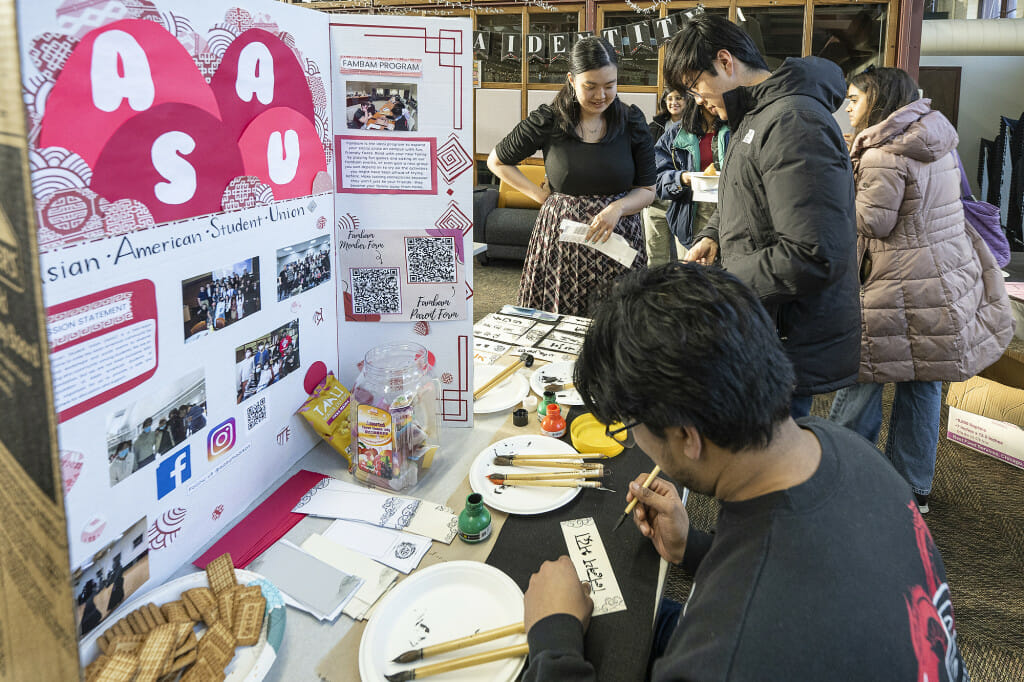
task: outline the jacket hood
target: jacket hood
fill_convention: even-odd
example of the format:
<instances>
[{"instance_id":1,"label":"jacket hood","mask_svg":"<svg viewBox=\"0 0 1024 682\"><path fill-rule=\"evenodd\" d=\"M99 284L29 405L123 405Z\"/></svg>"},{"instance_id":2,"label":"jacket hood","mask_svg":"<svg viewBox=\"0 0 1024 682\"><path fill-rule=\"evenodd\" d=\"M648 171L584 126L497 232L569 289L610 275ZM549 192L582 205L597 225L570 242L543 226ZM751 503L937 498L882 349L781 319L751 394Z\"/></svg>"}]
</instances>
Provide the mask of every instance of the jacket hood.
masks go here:
<instances>
[{"instance_id":1,"label":"jacket hood","mask_svg":"<svg viewBox=\"0 0 1024 682\"><path fill-rule=\"evenodd\" d=\"M724 97L731 128L736 129L739 120L745 115L763 108L782 97L800 95L811 97L819 101L831 112L837 111L845 99L846 84L842 71L834 62L818 57L789 58L766 80L754 86L741 87L726 93Z\"/></svg>"},{"instance_id":2,"label":"jacket hood","mask_svg":"<svg viewBox=\"0 0 1024 682\"><path fill-rule=\"evenodd\" d=\"M862 131L855 140L851 150L851 157L856 158L869 148L880 148L895 155L904 156L923 162L930 163L949 153L957 146L959 140L956 130L944 115L930 108L931 99L918 99L896 111L883 121Z\"/></svg>"}]
</instances>

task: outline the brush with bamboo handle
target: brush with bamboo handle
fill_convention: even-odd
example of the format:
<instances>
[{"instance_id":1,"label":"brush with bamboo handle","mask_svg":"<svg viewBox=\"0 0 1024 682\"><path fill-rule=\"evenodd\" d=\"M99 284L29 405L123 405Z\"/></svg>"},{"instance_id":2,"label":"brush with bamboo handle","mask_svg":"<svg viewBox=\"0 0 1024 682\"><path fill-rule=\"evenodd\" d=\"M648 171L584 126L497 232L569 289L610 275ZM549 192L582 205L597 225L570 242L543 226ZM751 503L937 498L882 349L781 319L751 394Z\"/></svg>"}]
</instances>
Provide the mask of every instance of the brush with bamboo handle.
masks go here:
<instances>
[{"instance_id":1,"label":"brush with bamboo handle","mask_svg":"<svg viewBox=\"0 0 1024 682\"><path fill-rule=\"evenodd\" d=\"M504 637L525 632L524 623L521 622L477 633L467 636L417 649L412 649L404 652L392 660L396 663L410 663L434 655L472 646Z\"/></svg>"},{"instance_id":2,"label":"brush with bamboo handle","mask_svg":"<svg viewBox=\"0 0 1024 682\"><path fill-rule=\"evenodd\" d=\"M561 479L600 478L610 471L604 473L590 470L592 471L566 471L546 473L515 473L511 474L499 473L490 474L488 477L492 482L496 481L501 482L508 480L542 480Z\"/></svg>"},{"instance_id":3,"label":"brush with bamboo handle","mask_svg":"<svg viewBox=\"0 0 1024 682\"><path fill-rule=\"evenodd\" d=\"M508 457L498 456L494 458L493 464L497 466L514 466L548 468L560 468L568 470L586 470L603 471L604 467L602 464L583 462L582 463L536 460L520 460L514 457Z\"/></svg>"},{"instance_id":4,"label":"brush with bamboo handle","mask_svg":"<svg viewBox=\"0 0 1024 682\"><path fill-rule=\"evenodd\" d=\"M502 659L528 655L529 649L528 644L524 643L490 651L423 666L399 672L384 676L390 682L405 682L443 673L483 664Z\"/></svg>"},{"instance_id":5,"label":"brush with bamboo handle","mask_svg":"<svg viewBox=\"0 0 1024 682\"><path fill-rule=\"evenodd\" d=\"M529 460L533 459L548 460L577 460L600 459L608 459L608 455L596 453L584 453L565 455L554 453L539 454L535 453L529 454L516 454L509 456L517 460Z\"/></svg>"},{"instance_id":6,"label":"brush with bamboo handle","mask_svg":"<svg viewBox=\"0 0 1024 682\"><path fill-rule=\"evenodd\" d=\"M607 488L599 481L595 481L579 479L564 479L562 480L515 480L499 482L492 480L490 481L496 485L515 487L552 487L575 488L591 488L605 490L611 492L616 492Z\"/></svg>"},{"instance_id":7,"label":"brush with bamboo handle","mask_svg":"<svg viewBox=\"0 0 1024 682\"><path fill-rule=\"evenodd\" d=\"M514 373L521 367L529 367L533 365L535 359L533 355L523 352L517 361L500 372L482 386L474 391L474 399L478 399L493 388L504 381Z\"/></svg>"},{"instance_id":8,"label":"brush with bamboo handle","mask_svg":"<svg viewBox=\"0 0 1024 682\"><path fill-rule=\"evenodd\" d=\"M631 514L638 502L639 498L635 497L626 507L623 513L613 528L613 532L619 528L627 517ZM643 483L642 488L648 488L655 478L657 477L661 470L659 466L655 466Z\"/></svg>"}]
</instances>

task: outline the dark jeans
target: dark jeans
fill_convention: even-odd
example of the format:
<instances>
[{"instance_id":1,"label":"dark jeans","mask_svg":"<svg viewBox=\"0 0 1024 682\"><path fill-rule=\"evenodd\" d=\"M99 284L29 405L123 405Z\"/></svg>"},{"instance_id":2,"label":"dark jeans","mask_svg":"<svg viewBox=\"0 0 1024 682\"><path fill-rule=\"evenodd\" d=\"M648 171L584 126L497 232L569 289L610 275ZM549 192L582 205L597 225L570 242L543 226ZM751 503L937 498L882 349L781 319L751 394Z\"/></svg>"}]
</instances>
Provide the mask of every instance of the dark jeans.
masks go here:
<instances>
[{"instance_id":1,"label":"dark jeans","mask_svg":"<svg viewBox=\"0 0 1024 682\"><path fill-rule=\"evenodd\" d=\"M810 412L813 401L813 395L809 395L807 396L793 396L791 400L791 416L795 419L808 416Z\"/></svg>"},{"instance_id":2,"label":"dark jeans","mask_svg":"<svg viewBox=\"0 0 1024 682\"><path fill-rule=\"evenodd\" d=\"M655 619L652 645L648 664L647 679L651 678L651 672L654 662L663 655L667 647L668 643L676 628L683 608L682 604L667 598L662 598Z\"/></svg>"}]
</instances>

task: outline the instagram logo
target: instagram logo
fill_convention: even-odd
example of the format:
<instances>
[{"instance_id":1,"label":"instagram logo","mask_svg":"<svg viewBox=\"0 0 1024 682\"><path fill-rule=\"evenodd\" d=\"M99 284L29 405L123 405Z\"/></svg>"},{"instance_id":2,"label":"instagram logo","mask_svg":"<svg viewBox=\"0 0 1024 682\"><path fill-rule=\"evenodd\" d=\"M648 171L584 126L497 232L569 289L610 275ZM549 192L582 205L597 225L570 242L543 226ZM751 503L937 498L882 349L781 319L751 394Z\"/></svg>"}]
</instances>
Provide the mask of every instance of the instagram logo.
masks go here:
<instances>
[{"instance_id":1,"label":"instagram logo","mask_svg":"<svg viewBox=\"0 0 1024 682\"><path fill-rule=\"evenodd\" d=\"M234 446L236 439L236 430L234 418L229 418L220 424L209 432L207 440L208 460L212 460L227 452Z\"/></svg>"}]
</instances>

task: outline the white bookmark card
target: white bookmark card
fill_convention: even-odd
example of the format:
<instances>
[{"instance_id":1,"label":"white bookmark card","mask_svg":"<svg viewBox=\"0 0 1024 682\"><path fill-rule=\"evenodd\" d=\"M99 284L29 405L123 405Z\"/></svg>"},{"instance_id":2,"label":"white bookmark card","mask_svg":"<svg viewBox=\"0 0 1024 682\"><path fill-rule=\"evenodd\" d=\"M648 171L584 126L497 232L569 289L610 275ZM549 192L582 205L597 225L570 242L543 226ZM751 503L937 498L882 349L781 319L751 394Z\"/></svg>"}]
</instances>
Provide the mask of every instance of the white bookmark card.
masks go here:
<instances>
[{"instance_id":1,"label":"white bookmark card","mask_svg":"<svg viewBox=\"0 0 1024 682\"><path fill-rule=\"evenodd\" d=\"M454 514L451 509L443 505L423 501L419 506L407 525L403 530L412 533L428 537L449 545L458 533L458 515Z\"/></svg>"},{"instance_id":2,"label":"white bookmark card","mask_svg":"<svg viewBox=\"0 0 1024 682\"><path fill-rule=\"evenodd\" d=\"M322 535L328 539L365 555L402 573L407 574L418 566L421 559L430 550L432 541L428 538L413 534L345 520L336 520Z\"/></svg>"},{"instance_id":3,"label":"white bookmark card","mask_svg":"<svg viewBox=\"0 0 1024 682\"><path fill-rule=\"evenodd\" d=\"M593 518L587 517L579 519L565 521L560 524L565 539L569 554L580 580L589 583L591 588L590 595L594 603L593 616L626 610L626 605L611 567L610 561Z\"/></svg>"},{"instance_id":4,"label":"white bookmark card","mask_svg":"<svg viewBox=\"0 0 1024 682\"><path fill-rule=\"evenodd\" d=\"M590 228L589 224L563 219L558 227L562 230L558 241L577 243L595 250L617 261L625 267L631 267L637 255L637 250L630 246L626 239L617 233L612 233L606 242L587 242L586 237Z\"/></svg>"}]
</instances>

